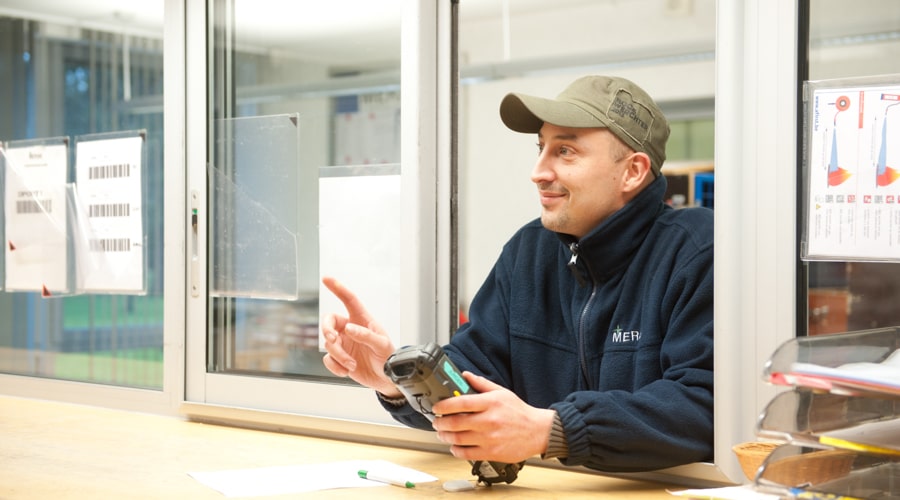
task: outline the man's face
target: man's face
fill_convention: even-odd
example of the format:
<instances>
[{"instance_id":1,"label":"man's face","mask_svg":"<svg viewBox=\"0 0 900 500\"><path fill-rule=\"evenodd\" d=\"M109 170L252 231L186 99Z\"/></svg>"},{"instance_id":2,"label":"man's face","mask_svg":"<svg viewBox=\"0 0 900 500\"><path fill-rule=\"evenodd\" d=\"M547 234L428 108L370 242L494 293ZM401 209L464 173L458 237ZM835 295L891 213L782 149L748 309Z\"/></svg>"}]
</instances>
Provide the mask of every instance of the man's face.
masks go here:
<instances>
[{"instance_id":1,"label":"man's face","mask_svg":"<svg viewBox=\"0 0 900 500\"><path fill-rule=\"evenodd\" d=\"M541 223L550 230L571 235L579 239L616 211L625 205L626 199L623 193L623 176L630 150L605 128L567 128L545 123L539 132L539 156L531 176L538 189L542 208Z\"/></svg>"}]
</instances>

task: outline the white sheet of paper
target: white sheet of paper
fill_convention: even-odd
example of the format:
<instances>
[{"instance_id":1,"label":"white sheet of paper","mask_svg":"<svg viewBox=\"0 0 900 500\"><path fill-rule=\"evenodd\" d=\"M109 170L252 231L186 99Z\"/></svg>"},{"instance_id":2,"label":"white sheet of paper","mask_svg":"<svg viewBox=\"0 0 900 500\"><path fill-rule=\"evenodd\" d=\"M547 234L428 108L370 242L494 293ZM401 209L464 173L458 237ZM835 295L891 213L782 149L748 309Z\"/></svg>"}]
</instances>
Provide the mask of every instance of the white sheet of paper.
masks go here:
<instances>
[{"instance_id":1,"label":"white sheet of paper","mask_svg":"<svg viewBox=\"0 0 900 500\"><path fill-rule=\"evenodd\" d=\"M143 292L144 250L142 216L142 200L141 181L143 136L81 141L76 145L76 181L78 196L88 227L79 227L82 234L76 241L79 275L79 288L88 291L124 291Z\"/></svg>"},{"instance_id":2,"label":"white sheet of paper","mask_svg":"<svg viewBox=\"0 0 900 500\"><path fill-rule=\"evenodd\" d=\"M402 240L401 177L397 175L361 175L320 177L319 268L320 276L331 276L342 282L356 294L384 330L390 334L396 346L416 343L414 336L404 337L400 327L400 298L399 277L403 269L400 248L405 244ZM346 314L343 304L320 282L319 309L323 316L328 313ZM320 347L324 348L324 339L320 334Z\"/></svg>"},{"instance_id":3,"label":"white sheet of paper","mask_svg":"<svg viewBox=\"0 0 900 500\"><path fill-rule=\"evenodd\" d=\"M854 362L835 367L823 366L811 363L796 362L791 364L791 371L800 375L826 377L837 382L856 382L869 385L874 390L880 389L886 392L895 393L900 391L900 350L896 350L882 362Z\"/></svg>"},{"instance_id":4,"label":"white sheet of paper","mask_svg":"<svg viewBox=\"0 0 900 500\"><path fill-rule=\"evenodd\" d=\"M5 210L6 240L5 244L6 272L5 286L8 290L61 292L67 289L68 236L67 229L66 183L68 149L66 144L57 144L22 147L12 147L4 151L7 167L6 177Z\"/></svg>"},{"instance_id":5,"label":"white sheet of paper","mask_svg":"<svg viewBox=\"0 0 900 500\"><path fill-rule=\"evenodd\" d=\"M694 499L713 500L779 500L780 496L763 493L754 490L752 485L737 486L703 489L693 489L677 491L669 491L672 495Z\"/></svg>"},{"instance_id":6,"label":"white sheet of paper","mask_svg":"<svg viewBox=\"0 0 900 500\"><path fill-rule=\"evenodd\" d=\"M398 487L384 483L363 479L358 476L358 470L376 471L381 474L402 477L414 483L436 482L437 478L423 472L382 460L352 460L346 461L305 465L278 466L246 469L199 472L188 472L191 477L228 497L248 497L298 493L339 488L357 488L387 486Z\"/></svg>"}]
</instances>

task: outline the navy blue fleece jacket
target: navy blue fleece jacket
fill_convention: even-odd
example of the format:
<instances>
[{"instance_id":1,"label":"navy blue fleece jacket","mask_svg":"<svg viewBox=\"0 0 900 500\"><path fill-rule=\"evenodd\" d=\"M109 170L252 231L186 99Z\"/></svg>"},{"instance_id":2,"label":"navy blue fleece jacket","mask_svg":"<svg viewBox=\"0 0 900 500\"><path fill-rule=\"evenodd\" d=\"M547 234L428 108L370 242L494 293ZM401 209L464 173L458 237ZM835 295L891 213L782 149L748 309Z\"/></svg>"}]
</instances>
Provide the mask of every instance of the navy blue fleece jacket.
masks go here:
<instances>
[{"instance_id":1,"label":"navy blue fleece jacket","mask_svg":"<svg viewBox=\"0 0 900 500\"><path fill-rule=\"evenodd\" d=\"M712 459L713 439L713 211L702 208L675 210L662 203L667 181L661 176L629 203L580 240L546 230L538 219L524 226L507 243L493 269L470 305L469 322L463 325L444 349L461 370L470 370L512 390L529 405L558 411L568 443L568 455L561 462L609 472L645 471ZM398 407L382 402L398 421L417 428L431 429L431 423L408 405Z\"/></svg>"}]
</instances>

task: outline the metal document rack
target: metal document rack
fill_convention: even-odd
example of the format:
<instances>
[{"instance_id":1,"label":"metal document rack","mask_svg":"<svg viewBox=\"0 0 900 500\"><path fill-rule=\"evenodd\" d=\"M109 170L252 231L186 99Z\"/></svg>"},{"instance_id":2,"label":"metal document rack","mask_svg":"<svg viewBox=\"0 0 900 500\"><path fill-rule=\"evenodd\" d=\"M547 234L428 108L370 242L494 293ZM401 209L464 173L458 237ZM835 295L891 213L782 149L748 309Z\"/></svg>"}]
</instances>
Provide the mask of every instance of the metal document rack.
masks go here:
<instances>
[{"instance_id":1,"label":"metal document rack","mask_svg":"<svg viewBox=\"0 0 900 500\"><path fill-rule=\"evenodd\" d=\"M759 437L782 442L766 459L757 472L754 483L758 490L788 497L825 498L830 495L847 498L900 498L900 361L900 327L797 338L783 344L773 354L765 366L763 376L767 382L792 388L774 397L759 417L756 431Z\"/></svg>"}]
</instances>

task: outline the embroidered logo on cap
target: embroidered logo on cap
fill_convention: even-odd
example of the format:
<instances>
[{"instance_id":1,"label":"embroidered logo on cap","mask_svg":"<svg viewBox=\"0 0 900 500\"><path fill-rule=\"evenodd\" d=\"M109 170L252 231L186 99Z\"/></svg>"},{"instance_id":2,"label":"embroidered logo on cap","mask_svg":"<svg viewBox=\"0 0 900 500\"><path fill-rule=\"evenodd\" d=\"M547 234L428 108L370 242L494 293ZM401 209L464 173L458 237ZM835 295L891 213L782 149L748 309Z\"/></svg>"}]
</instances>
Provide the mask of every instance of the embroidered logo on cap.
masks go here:
<instances>
[{"instance_id":1,"label":"embroidered logo on cap","mask_svg":"<svg viewBox=\"0 0 900 500\"><path fill-rule=\"evenodd\" d=\"M642 145L648 136L653 117L649 109L645 106L639 103L634 102L631 94L623 89L619 89L606 112L620 128L624 132L638 143ZM621 123L612 116L615 115L621 118Z\"/></svg>"}]
</instances>

